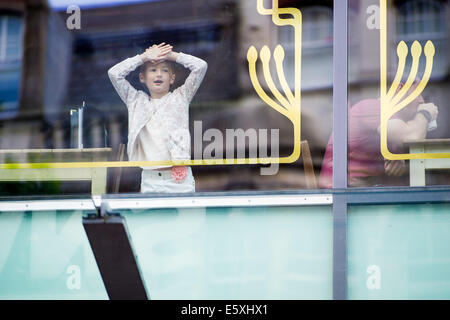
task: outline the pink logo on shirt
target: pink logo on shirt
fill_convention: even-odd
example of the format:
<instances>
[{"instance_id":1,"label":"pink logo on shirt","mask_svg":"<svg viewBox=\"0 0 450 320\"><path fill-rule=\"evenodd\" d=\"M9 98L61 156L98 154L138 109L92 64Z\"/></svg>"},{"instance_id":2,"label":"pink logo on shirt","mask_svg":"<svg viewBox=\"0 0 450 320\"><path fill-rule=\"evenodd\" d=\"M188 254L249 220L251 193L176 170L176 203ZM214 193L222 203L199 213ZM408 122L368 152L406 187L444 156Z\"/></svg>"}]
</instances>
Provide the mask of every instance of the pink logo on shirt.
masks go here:
<instances>
[{"instance_id":1,"label":"pink logo on shirt","mask_svg":"<svg viewBox=\"0 0 450 320\"><path fill-rule=\"evenodd\" d=\"M180 183L187 177L188 173L186 166L173 166L171 169L171 175L174 180L178 183Z\"/></svg>"}]
</instances>

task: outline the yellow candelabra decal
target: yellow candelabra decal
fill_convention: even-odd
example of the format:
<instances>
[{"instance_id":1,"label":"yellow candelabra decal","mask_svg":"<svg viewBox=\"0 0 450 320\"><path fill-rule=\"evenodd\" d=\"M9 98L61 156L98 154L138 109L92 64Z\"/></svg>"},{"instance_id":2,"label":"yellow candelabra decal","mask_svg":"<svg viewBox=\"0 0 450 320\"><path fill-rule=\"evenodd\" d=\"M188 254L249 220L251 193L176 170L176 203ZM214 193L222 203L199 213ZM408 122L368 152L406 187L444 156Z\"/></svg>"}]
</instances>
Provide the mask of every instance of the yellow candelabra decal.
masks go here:
<instances>
[{"instance_id":1,"label":"yellow candelabra decal","mask_svg":"<svg viewBox=\"0 0 450 320\"><path fill-rule=\"evenodd\" d=\"M255 47L251 46L248 51L247 56L251 81L257 93L262 100L271 107L286 117L292 122L294 130L294 149L291 155L287 157L278 158L276 162L283 163L290 163L294 162L299 158L301 150L300 144L301 136L301 53L302 19L301 11L295 8L279 8L278 4L278 0L273 0L271 9L264 9L263 0L257 0L257 10L262 15L271 15L273 23L279 26L292 26L294 29L294 45L295 49L294 74L294 92L293 94L285 78L283 67L283 62L285 55L283 47L279 44L274 51L274 57L278 79L283 89L285 96L283 96L277 88L272 77L269 64L271 57L271 53L268 47L264 46L261 50L259 55L262 63L264 79L273 95L278 101L274 101L264 90L261 86L258 79L256 69L256 62L258 58L258 53ZM290 18L281 18L281 15L290 15Z\"/></svg>"},{"instance_id":2,"label":"yellow candelabra decal","mask_svg":"<svg viewBox=\"0 0 450 320\"><path fill-rule=\"evenodd\" d=\"M409 95L405 96L415 82L422 53L422 47L418 41L414 41L411 47L412 65L407 80L401 89L397 90L403 75L408 54L409 49L405 42L401 41L397 46L398 66L397 71L393 81L388 92L387 87L387 0L380 0L380 101L381 107L380 140L381 152L384 158L391 160L421 159L442 158L450 158L450 153L430 153L408 154L394 154L389 151L387 140L387 133L388 121L393 115L409 105L412 102L422 93L430 78L433 66L433 60L435 53L435 47L431 41L427 41L423 50L426 58L426 64L423 76Z\"/></svg>"}]
</instances>

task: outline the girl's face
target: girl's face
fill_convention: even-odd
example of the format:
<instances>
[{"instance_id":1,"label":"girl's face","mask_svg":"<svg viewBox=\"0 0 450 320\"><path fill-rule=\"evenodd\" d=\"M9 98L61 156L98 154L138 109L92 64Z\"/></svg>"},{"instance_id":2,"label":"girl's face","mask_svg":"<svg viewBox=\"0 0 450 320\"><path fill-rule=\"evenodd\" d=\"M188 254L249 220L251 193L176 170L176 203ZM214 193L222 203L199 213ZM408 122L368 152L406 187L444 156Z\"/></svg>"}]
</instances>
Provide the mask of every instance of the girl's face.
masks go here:
<instances>
[{"instance_id":1,"label":"girl's face","mask_svg":"<svg viewBox=\"0 0 450 320\"><path fill-rule=\"evenodd\" d=\"M175 79L175 75L172 71L169 65L165 61L157 64L152 64L148 66L145 72L145 75L141 73L139 75L141 83L145 84L149 90L152 96L160 96L161 94L165 94L169 92L170 86L174 83Z\"/></svg>"}]
</instances>

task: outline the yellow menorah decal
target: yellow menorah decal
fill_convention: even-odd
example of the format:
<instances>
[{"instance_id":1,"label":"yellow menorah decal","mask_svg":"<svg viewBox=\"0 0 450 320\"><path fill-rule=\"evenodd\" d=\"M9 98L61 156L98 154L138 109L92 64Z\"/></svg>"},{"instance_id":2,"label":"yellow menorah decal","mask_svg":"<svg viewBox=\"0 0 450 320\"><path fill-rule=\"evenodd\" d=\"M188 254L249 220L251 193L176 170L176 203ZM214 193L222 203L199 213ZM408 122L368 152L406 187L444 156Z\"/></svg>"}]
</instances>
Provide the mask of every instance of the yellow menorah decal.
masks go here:
<instances>
[{"instance_id":1,"label":"yellow menorah decal","mask_svg":"<svg viewBox=\"0 0 450 320\"><path fill-rule=\"evenodd\" d=\"M388 121L393 115L409 105L412 102L422 93L430 78L433 66L433 61L435 53L435 47L431 41L427 41L423 50L426 60L425 70L422 78L408 96L405 96L415 82L418 71L420 59L422 52L422 47L418 41L414 41L411 47L412 65L407 80L401 90L397 91L405 69L406 59L408 55L409 49L405 42L401 41L397 46L398 66L397 71L393 81L387 92L387 0L380 0L380 101L381 107L380 140L381 152L384 158L391 160L422 159L441 158L450 158L450 153L431 153L409 154L394 154L389 151L387 140L387 133Z\"/></svg>"},{"instance_id":2,"label":"yellow menorah decal","mask_svg":"<svg viewBox=\"0 0 450 320\"><path fill-rule=\"evenodd\" d=\"M97 162L72 162L38 163L6 163L0 164L0 169L48 168L81 168L114 167L182 165L191 166L202 165L247 164L291 163L296 161L300 156L301 149L300 144L301 134L300 109L301 93L301 50L302 16L300 10L293 8L278 8L278 0L273 0L271 9L264 8L263 0L257 0L257 11L262 15L272 15L272 21L279 26L292 26L295 31L295 89L293 94L286 80L283 69L284 50L279 44L274 51L274 58L279 81L283 89L285 96L282 95L277 88L272 78L269 65L271 58L271 53L267 45L261 49L260 56L263 66L263 74L269 88L278 102L269 97L260 85L257 75L256 68L256 62L258 58L258 53L252 45L248 51L247 57L249 64L249 72L251 81L257 93L261 99L271 107L285 116L292 122L294 129L294 149L291 155L286 157L258 158L209 159L179 160L151 161L119 161ZM285 15L288 14L293 18L283 18L279 15Z\"/></svg>"},{"instance_id":3,"label":"yellow menorah decal","mask_svg":"<svg viewBox=\"0 0 450 320\"><path fill-rule=\"evenodd\" d=\"M294 29L294 45L295 49L294 64L294 92L293 94L286 80L283 68L283 62L285 55L283 47L279 45L275 48L273 57L274 57L278 79L283 89L285 95L283 96L277 88L273 80L270 70L271 51L266 45L260 51L260 59L262 63L264 78L270 90L278 102L274 101L264 90L261 86L258 79L256 69L256 62L258 58L258 53L255 47L251 46L248 51L247 56L251 81L257 93L262 100L271 107L286 117L292 122L294 130L294 149L291 155L287 157L278 158L276 162L283 163L290 163L294 162L299 158L301 150L300 144L301 136L301 47L302 25L302 18L301 11L295 8L279 8L278 4L278 0L273 0L271 9L264 9L263 0L257 0L257 10L262 15L271 15L273 23L279 26L292 26ZM280 18L284 14L289 14L292 18Z\"/></svg>"}]
</instances>

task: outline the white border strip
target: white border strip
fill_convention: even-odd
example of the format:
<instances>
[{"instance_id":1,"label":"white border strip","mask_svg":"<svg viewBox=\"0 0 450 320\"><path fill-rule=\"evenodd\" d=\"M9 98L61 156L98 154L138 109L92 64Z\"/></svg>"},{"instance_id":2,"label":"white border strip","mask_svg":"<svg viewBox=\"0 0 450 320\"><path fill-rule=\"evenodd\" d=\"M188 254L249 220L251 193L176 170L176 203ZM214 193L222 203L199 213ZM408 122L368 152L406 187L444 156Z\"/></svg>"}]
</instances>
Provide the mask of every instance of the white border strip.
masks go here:
<instances>
[{"instance_id":1,"label":"white border strip","mask_svg":"<svg viewBox=\"0 0 450 320\"><path fill-rule=\"evenodd\" d=\"M92 199L49 200L9 201L0 201L0 212L33 211L68 210L96 210L94 203L99 206L103 202L112 210L133 209L183 208L218 207L286 206L325 205L330 205L334 202L331 194L322 194L318 195L261 195L249 196L250 195L237 196L173 197L147 198L103 199L102 201L99 196Z\"/></svg>"},{"instance_id":2,"label":"white border strip","mask_svg":"<svg viewBox=\"0 0 450 320\"><path fill-rule=\"evenodd\" d=\"M138 199L104 199L103 202L108 204L110 209L114 210L127 209L145 209L168 208L184 208L207 207L240 207L263 206L294 206L317 205L330 205L334 202L331 194L321 194L319 195L275 195L239 196L183 197L169 197Z\"/></svg>"},{"instance_id":3,"label":"white border strip","mask_svg":"<svg viewBox=\"0 0 450 320\"><path fill-rule=\"evenodd\" d=\"M0 201L0 212L29 211L39 211L62 210L96 210L92 199L71 199L69 200L41 200L19 201Z\"/></svg>"}]
</instances>

